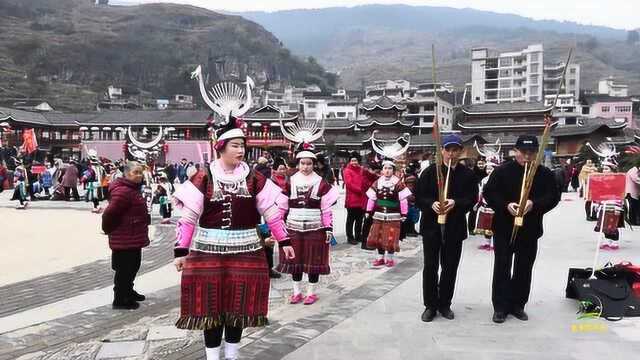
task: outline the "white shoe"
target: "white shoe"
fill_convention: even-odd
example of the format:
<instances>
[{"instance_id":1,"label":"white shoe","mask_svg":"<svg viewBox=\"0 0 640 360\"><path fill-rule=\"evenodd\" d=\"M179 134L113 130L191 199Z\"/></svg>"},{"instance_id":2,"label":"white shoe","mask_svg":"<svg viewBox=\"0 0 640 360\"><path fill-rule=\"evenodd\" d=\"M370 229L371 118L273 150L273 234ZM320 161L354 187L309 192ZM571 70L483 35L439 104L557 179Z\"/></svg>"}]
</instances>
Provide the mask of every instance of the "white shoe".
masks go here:
<instances>
[{"instance_id":1,"label":"white shoe","mask_svg":"<svg viewBox=\"0 0 640 360\"><path fill-rule=\"evenodd\" d=\"M220 347L210 348L206 348L205 346L205 350L206 358L208 360L219 360L220 358Z\"/></svg>"}]
</instances>

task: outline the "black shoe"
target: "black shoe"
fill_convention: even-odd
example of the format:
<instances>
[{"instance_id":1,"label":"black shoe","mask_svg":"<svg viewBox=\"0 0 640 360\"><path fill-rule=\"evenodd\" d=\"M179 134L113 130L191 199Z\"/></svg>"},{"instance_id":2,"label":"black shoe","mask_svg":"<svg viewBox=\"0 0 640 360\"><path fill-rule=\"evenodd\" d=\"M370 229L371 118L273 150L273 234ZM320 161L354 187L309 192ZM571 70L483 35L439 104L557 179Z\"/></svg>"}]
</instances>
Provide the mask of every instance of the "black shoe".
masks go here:
<instances>
[{"instance_id":1,"label":"black shoe","mask_svg":"<svg viewBox=\"0 0 640 360\"><path fill-rule=\"evenodd\" d=\"M495 311L492 318L493 322L498 323L504 323L506 319L507 315L505 312L497 311Z\"/></svg>"},{"instance_id":2,"label":"black shoe","mask_svg":"<svg viewBox=\"0 0 640 360\"><path fill-rule=\"evenodd\" d=\"M449 320L453 320L454 318L454 312L448 307L444 308L440 308L439 311L441 315L445 318Z\"/></svg>"},{"instance_id":3,"label":"black shoe","mask_svg":"<svg viewBox=\"0 0 640 360\"><path fill-rule=\"evenodd\" d=\"M526 321L528 320L528 316L525 311L521 308L517 308L512 310L509 313L518 319L522 321Z\"/></svg>"},{"instance_id":4,"label":"black shoe","mask_svg":"<svg viewBox=\"0 0 640 360\"><path fill-rule=\"evenodd\" d=\"M425 308L425 309L421 316L421 320L424 322L429 322L433 321L437 314L435 309L431 308Z\"/></svg>"},{"instance_id":5,"label":"black shoe","mask_svg":"<svg viewBox=\"0 0 640 360\"><path fill-rule=\"evenodd\" d=\"M143 295L138 293L134 290L131 295L131 299L135 301L142 301L146 300L146 297Z\"/></svg>"},{"instance_id":6,"label":"black shoe","mask_svg":"<svg viewBox=\"0 0 640 360\"><path fill-rule=\"evenodd\" d=\"M348 239L347 242L352 245L357 245L358 243L359 242L354 239Z\"/></svg>"},{"instance_id":7,"label":"black shoe","mask_svg":"<svg viewBox=\"0 0 640 360\"><path fill-rule=\"evenodd\" d=\"M270 270L269 273L269 277L273 279L276 279L281 278L282 275L279 273L273 270Z\"/></svg>"},{"instance_id":8,"label":"black shoe","mask_svg":"<svg viewBox=\"0 0 640 360\"><path fill-rule=\"evenodd\" d=\"M140 305L137 301L131 300L127 301L119 302L114 301L112 305L112 309L117 310L133 310L137 309L141 306Z\"/></svg>"}]
</instances>

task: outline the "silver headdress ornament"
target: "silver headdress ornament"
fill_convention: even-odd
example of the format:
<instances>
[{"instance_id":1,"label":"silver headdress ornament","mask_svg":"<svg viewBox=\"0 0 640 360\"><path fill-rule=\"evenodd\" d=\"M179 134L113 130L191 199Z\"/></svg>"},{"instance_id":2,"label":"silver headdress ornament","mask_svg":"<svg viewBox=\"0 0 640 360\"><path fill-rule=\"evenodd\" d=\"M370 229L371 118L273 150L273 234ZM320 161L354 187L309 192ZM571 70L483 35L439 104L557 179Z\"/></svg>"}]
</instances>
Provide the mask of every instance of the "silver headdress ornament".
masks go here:
<instances>
[{"instance_id":1,"label":"silver headdress ornament","mask_svg":"<svg viewBox=\"0 0 640 360\"><path fill-rule=\"evenodd\" d=\"M394 140L390 140L376 139L375 136L378 130L374 130L370 138L372 145L374 151L383 158L382 165L389 164L396 166L392 161L396 160L406 152L410 145L410 134L406 133Z\"/></svg>"},{"instance_id":2,"label":"silver headdress ornament","mask_svg":"<svg viewBox=\"0 0 640 360\"><path fill-rule=\"evenodd\" d=\"M281 117L279 120L280 124L280 128L285 138L290 141L297 144L299 151L296 156L296 158L311 158L316 159L316 155L312 151L314 148L312 143L322 137L325 127L325 120L322 118L320 125L318 120L298 120L298 123L287 124L287 127L283 122Z\"/></svg>"},{"instance_id":3,"label":"silver headdress ornament","mask_svg":"<svg viewBox=\"0 0 640 360\"><path fill-rule=\"evenodd\" d=\"M588 142L585 144L597 155L601 158L602 165L604 165L616 168L618 167L618 162L617 164L616 157L620 154L616 150L616 148L614 144L608 142L604 142L595 148Z\"/></svg>"},{"instance_id":4,"label":"silver headdress ornament","mask_svg":"<svg viewBox=\"0 0 640 360\"><path fill-rule=\"evenodd\" d=\"M218 83L212 87L210 91L206 89L202 73L202 67L199 65L191 75L191 79L198 79L200 92L203 100L214 112L224 119L223 125L228 124L231 118L238 118L245 114L252 106L252 90L255 86L254 82L250 77L246 76L245 89L243 89L234 83L228 82L224 82ZM214 138L215 141L238 137L244 137L244 133L241 128L233 128L223 132Z\"/></svg>"},{"instance_id":5,"label":"silver headdress ornament","mask_svg":"<svg viewBox=\"0 0 640 360\"><path fill-rule=\"evenodd\" d=\"M499 138L495 144L483 144L482 151L475 140L474 142L474 146L479 154L485 158L487 164L495 167L501 164L503 160L501 149L501 143Z\"/></svg>"},{"instance_id":6,"label":"silver headdress ornament","mask_svg":"<svg viewBox=\"0 0 640 360\"><path fill-rule=\"evenodd\" d=\"M160 153L164 136L168 131L164 130L162 126L159 127L159 131L157 136L149 142L144 142L137 140L133 133L131 126L129 126L126 135L127 150L132 158L138 161L145 162L150 158L156 158Z\"/></svg>"}]
</instances>

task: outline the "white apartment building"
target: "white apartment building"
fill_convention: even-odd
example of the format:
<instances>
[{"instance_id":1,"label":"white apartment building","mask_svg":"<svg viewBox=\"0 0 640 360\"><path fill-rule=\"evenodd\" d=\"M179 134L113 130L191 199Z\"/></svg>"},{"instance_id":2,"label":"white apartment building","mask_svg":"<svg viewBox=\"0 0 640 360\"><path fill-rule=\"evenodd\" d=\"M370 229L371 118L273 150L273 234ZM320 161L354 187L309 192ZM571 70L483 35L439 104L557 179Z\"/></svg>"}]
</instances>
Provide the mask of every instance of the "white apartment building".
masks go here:
<instances>
[{"instance_id":1,"label":"white apartment building","mask_svg":"<svg viewBox=\"0 0 640 360\"><path fill-rule=\"evenodd\" d=\"M371 85L365 86L365 92L369 93L367 92L374 90L396 89L409 90L410 88L410 82L406 80L398 79L400 80L384 80L376 81Z\"/></svg>"},{"instance_id":2,"label":"white apartment building","mask_svg":"<svg viewBox=\"0 0 640 360\"><path fill-rule=\"evenodd\" d=\"M564 61L556 64L544 66L544 81L543 79L545 99L550 96L555 96L561 80L565 65ZM565 80L560 94L570 94L577 100L579 100L580 92L580 64L570 64L567 70L564 78Z\"/></svg>"},{"instance_id":3,"label":"white apartment building","mask_svg":"<svg viewBox=\"0 0 640 360\"><path fill-rule=\"evenodd\" d=\"M437 95L437 104L434 95L434 83L426 83L420 84L410 92L409 97L403 101L407 105L407 110L401 115L406 119L414 121L414 127L419 128L418 133L421 134L429 129L433 128L433 118L437 108L439 124L442 131L451 131L452 129L454 114L454 89L451 83L436 83Z\"/></svg>"},{"instance_id":4,"label":"white apartment building","mask_svg":"<svg viewBox=\"0 0 640 360\"><path fill-rule=\"evenodd\" d=\"M312 97L304 99L304 119L311 119L319 120L324 119L338 119L355 120L357 116L357 102L335 100L330 98Z\"/></svg>"},{"instance_id":5,"label":"white apartment building","mask_svg":"<svg viewBox=\"0 0 640 360\"><path fill-rule=\"evenodd\" d=\"M628 86L624 84L616 83L612 77L608 77L610 78L604 79L599 81L598 88L598 94L604 95L608 95L614 97L628 97Z\"/></svg>"},{"instance_id":6,"label":"white apartment building","mask_svg":"<svg viewBox=\"0 0 640 360\"><path fill-rule=\"evenodd\" d=\"M531 45L519 52L496 53L485 48L474 48L471 53L472 61L472 104L516 102L537 102L543 100L543 48L542 44Z\"/></svg>"}]
</instances>

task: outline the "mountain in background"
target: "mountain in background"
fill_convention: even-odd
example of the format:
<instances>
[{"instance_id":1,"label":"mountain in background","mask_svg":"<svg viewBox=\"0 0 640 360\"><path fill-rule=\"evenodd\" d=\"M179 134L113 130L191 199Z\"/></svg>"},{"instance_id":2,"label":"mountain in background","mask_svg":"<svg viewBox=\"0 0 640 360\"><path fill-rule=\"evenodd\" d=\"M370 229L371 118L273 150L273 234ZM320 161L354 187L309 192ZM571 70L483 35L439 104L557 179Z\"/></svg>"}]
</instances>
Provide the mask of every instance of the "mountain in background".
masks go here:
<instances>
[{"instance_id":1,"label":"mountain in background","mask_svg":"<svg viewBox=\"0 0 640 360\"><path fill-rule=\"evenodd\" d=\"M280 80L298 85L317 84L327 89L335 85L335 77L328 74L316 62L302 60L292 55L276 37L259 25L241 17L222 14L196 7L170 4L154 4L135 6L96 6L94 0L0 0L0 99L23 97L40 97L46 99L57 109L77 110L95 108L97 98L103 94L109 84L148 91L157 97L166 97L177 93L198 94L196 82L190 79L190 74L198 64L202 64L211 81L229 77L243 79L247 75L253 76L258 85Z\"/></svg>"},{"instance_id":2,"label":"mountain in background","mask_svg":"<svg viewBox=\"0 0 640 360\"><path fill-rule=\"evenodd\" d=\"M280 39L295 54L315 57L321 65L340 74L341 83L350 88L360 88L361 83L391 78L404 78L411 81L430 81L431 43L435 43L439 78L453 83L459 87L470 81L470 48L486 47L500 51L517 51L533 43L543 43L545 50L545 63L554 63L564 60L570 46L575 48L575 62L582 64L582 88L594 88L601 77L614 76L630 86L630 91L640 93L640 48L637 43L628 44L626 31L599 26L583 25L571 22L539 21L519 16L475 10L440 7L396 5L367 5L349 8L343 7L307 10L294 10L271 12L251 12L235 13L260 24Z\"/></svg>"}]
</instances>

